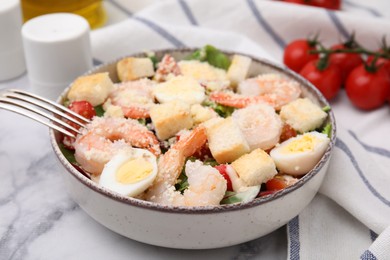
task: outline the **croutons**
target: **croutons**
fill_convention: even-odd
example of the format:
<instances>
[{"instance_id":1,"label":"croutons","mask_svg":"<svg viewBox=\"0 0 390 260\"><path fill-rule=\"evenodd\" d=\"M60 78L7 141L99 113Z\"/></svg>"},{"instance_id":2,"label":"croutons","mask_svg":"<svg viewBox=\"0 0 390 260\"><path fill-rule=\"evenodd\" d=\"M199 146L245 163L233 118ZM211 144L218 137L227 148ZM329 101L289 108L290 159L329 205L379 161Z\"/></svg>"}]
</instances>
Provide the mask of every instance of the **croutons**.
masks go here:
<instances>
[{"instance_id":1,"label":"croutons","mask_svg":"<svg viewBox=\"0 0 390 260\"><path fill-rule=\"evenodd\" d=\"M191 106L191 115L193 119L195 125L197 125L207 121L208 120L215 117L218 117L218 115L212 108L201 106L203 105L197 104L195 104Z\"/></svg>"},{"instance_id":2,"label":"croutons","mask_svg":"<svg viewBox=\"0 0 390 260\"><path fill-rule=\"evenodd\" d=\"M321 126L328 115L319 107L313 103L310 99L306 98L300 98L282 107L280 113L281 119L288 124L297 131L301 133L307 132L315 129Z\"/></svg>"},{"instance_id":3,"label":"croutons","mask_svg":"<svg viewBox=\"0 0 390 260\"><path fill-rule=\"evenodd\" d=\"M249 186L261 185L263 183L273 178L277 173L276 167L274 162L270 156L266 152L259 148L259 149L254 150L250 153L242 156L233 162L231 165L237 173L242 180Z\"/></svg>"},{"instance_id":4,"label":"croutons","mask_svg":"<svg viewBox=\"0 0 390 260\"><path fill-rule=\"evenodd\" d=\"M233 118L229 117L225 119L211 119L212 123L205 122L205 125L207 133L207 137L209 142L209 147L212 154L218 163L230 163L244 154L250 152L249 146L238 126L232 119Z\"/></svg>"},{"instance_id":5,"label":"croutons","mask_svg":"<svg viewBox=\"0 0 390 260\"><path fill-rule=\"evenodd\" d=\"M102 104L107 98L111 89L113 88L113 83L110 78L108 73L98 73L95 74L84 76L77 78L72 85L68 93L68 98L71 102L76 101L86 101L90 102L94 106Z\"/></svg>"},{"instance_id":6,"label":"croutons","mask_svg":"<svg viewBox=\"0 0 390 260\"><path fill-rule=\"evenodd\" d=\"M103 105L103 109L105 110L104 117L110 117L123 118L124 116L124 114L122 109L120 106L112 105L111 100L109 97L106 102Z\"/></svg>"},{"instance_id":7,"label":"croutons","mask_svg":"<svg viewBox=\"0 0 390 260\"><path fill-rule=\"evenodd\" d=\"M117 73L119 78L122 82L125 81L130 81L146 77L150 77L154 75L154 68L153 63L150 58L141 58L130 57L120 60L117 64Z\"/></svg>"},{"instance_id":8,"label":"croutons","mask_svg":"<svg viewBox=\"0 0 390 260\"><path fill-rule=\"evenodd\" d=\"M212 66L209 63L205 62L201 62L196 60L184 61L186 60L178 62L182 75L186 76L191 77L197 80L214 81L223 81L228 80L228 78L225 70L217 68Z\"/></svg>"},{"instance_id":9,"label":"croutons","mask_svg":"<svg viewBox=\"0 0 390 260\"><path fill-rule=\"evenodd\" d=\"M156 105L151 108L150 113L151 119L155 127L158 139L163 140L167 139L173 136L178 132L183 129L190 129L193 125L193 121L191 115L190 109L190 105L178 100L176 101L172 101L167 103L161 104Z\"/></svg>"},{"instance_id":10,"label":"croutons","mask_svg":"<svg viewBox=\"0 0 390 260\"><path fill-rule=\"evenodd\" d=\"M201 103L205 97L205 91L203 87L198 83L198 81L190 77L182 76L178 76L172 78L166 82L158 84L153 90L153 93L155 97L160 103L164 103L169 102L175 100L180 100L186 103L191 104Z\"/></svg>"},{"instance_id":11,"label":"croutons","mask_svg":"<svg viewBox=\"0 0 390 260\"><path fill-rule=\"evenodd\" d=\"M231 64L228 70L227 75L230 81L233 86L237 86L239 82L243 81L246 77L248 73L251 63L251 58L245 56L239 55L234 55L232 59Z\"/></svg>"}]
</instances>

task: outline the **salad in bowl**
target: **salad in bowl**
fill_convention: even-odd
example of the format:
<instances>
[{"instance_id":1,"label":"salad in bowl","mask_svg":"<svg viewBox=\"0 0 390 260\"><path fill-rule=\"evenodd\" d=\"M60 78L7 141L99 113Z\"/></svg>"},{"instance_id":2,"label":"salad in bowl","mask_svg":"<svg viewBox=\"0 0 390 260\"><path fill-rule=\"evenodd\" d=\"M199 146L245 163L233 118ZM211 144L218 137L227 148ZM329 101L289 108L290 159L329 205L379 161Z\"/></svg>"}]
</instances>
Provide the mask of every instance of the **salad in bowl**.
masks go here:
<instances>
[{"instance_id":1,"label":"salad in bowl","mask_svg":"<svg viewBox=\"0 0 390 260\"><path fill-rule=\"evenodd\" d=\"M108 64L103 64L75 80L59 99L61 103L90 120L75 138L65 137L52 131L52 142L59 159L75 178L69 178L70 188L79 204L97 220L115 231L140 241L163 246L182 248L213 248L246 241L276 229L293 217L310 201L318 189L326 170L335 137L335 125L333 116L328 104L318 91L306 81L295 74L270 63L246 55L223 52L208 45L200 49L159 51L124 57ZM169 227L180 223L185 226L191 222L192 214L196 218L208 215L208 220L213 224L213 216L235 222L238 218L236 210L248 210L253 213L264 205L273 206L269 203L289 203L302 197L295 206L271 212L271 216L289 210L278 221L259 230L240 235L232 242L213 240L214 244L206 245L203 239L212 229L205 226L186 234L200 243L195 247L190 242L176 239L174 243L163 239L168 234L178 237L178 230ZM153 238L145 238L146 229L140 228L142 221L137 224L138 233L123 230L123 217L150 214L150 210L158 212L155 221L166 221L165 227L159 226ZM121 220L113 221L111 212L115 212ZM219 223L215 233L224 226Z\"/></svg>"}]
</instances>

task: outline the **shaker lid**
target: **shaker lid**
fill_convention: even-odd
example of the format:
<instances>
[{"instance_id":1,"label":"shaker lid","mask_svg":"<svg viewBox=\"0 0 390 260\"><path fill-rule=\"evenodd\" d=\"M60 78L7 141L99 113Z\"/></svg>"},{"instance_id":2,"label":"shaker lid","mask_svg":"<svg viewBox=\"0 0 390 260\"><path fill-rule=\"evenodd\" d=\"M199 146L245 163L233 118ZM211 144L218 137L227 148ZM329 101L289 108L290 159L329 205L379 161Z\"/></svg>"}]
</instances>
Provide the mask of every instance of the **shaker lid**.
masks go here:
<instances>
[{"instance_id":1,"label":"shaker lid","mask_svg":"<svg viewBox=\"0 0 390 260\"><path fill-rule=\"evenodd\" d=\"M90 29L89 25L86 19L78 15L67 13L54 13L36 17L28 21L23 25L22 32L23 42L26 60L28 75L33 91L39 94L45 94L45 91L60 94L63 90L69 84L92 67L92 59L89 33ZM48 90L49 87L57 89L57 91ZM48 97L53 99L57 97Z\"/></svg>"},{"instance_id":2,"label":"shaker lid","mask_svg":"<svg viewBox=\"0 0 390 260\"><path fill-rule=\"evenodd\" d=\"M19 0L2 0L0 6L0 81L10 79L18 76L22 74L25 70L25 66L22 43L20 32L22 25L22 18L21 13L20 4Z\"/></svg>"}]
</instances>

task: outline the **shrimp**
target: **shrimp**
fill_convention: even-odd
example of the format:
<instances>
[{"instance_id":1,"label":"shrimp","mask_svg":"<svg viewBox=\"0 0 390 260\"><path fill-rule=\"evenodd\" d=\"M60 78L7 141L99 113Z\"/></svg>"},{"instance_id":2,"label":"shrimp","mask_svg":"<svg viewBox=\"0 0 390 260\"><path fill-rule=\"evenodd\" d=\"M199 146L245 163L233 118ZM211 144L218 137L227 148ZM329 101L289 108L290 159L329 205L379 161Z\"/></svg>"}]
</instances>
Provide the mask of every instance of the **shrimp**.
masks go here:
<instances>
[{"instance_id":1,"label":"shrimp","mask_svg":"<svg viewBox=\"0 0 390 260\"><path fill-rule=\"evenodd\" d=\"M166 54L158 65L158 67L154 77L155 80L159 82L163 82L169 80L170 77L181 75L181 71L177 63L174 58L170 55Z\"/></svg>"},{"instance_id":2,"label":"shrimp","mask_svg":"<svg viewBox=\"0 0 390 260\"><path fill-rule=\"evenodd\" d=\"M227 182L225 178L220 174L218 170L209 165L205 165L200 161L198 160L194 162L188 161L186 164L185 170L188 178L187 180L189 185L187 191L186 189L182 195L180 192L175 192L173 202L174 205L196 206L219 205L225 194L227 189Z\"/></svg>"},{"instance_id":3,"label":"shrimp","mask_svg":"<svg viewBox=\"0 0 390 260\"><path fill-rule=\"evenodd\" d=\"M232 115L233 120L236 122L243 134L251 150L254 150L258 148L265 150L269 149L276 145L279 141L282 130L283 124L281 119L277 113L275 112L274 108L266 104L253 104L241 109L239 109L234 111Z\"/></svg>"},{"instance_id":4,"label":"shrimp","mask_svg":"<svg viewBox=\"0 0 390 260\"><path fill-rule=\"evenodd\" d=\"M184 199L179 196L180 192L175 192L174 186L184 166L185 160L188 157L192 155L197 151L205 144L207 139L205 127L200 125L186 135L182 135L178 142L173 145L166 153L159 158L158 167L158 174L153 184L149 189L146 195L147 200L159 203L172 205L173 204L179 204L183 205Z\"/></svg>"},{"instance_id":5,"label":"shrimp","mask_svg":"<svg viewBox=\"0 0 390 260\"><path fill-rule=\"evenodd\" d=\"M273 74L267 74L265 75L261 75L257 77L248 79L240 83L238 87L239 94L231 92L214 92L210 94L210 99L220 104L227 106L238 108L243 108L251 104L265 103L274 107L277 111L283 106L300 97L301 91L298 83Z\"/></svg>"},{"instance_id":6,"label":"shrimp","mask_svg":"<svg viewBox=\"0 0 390 260\"><path fill-rule=\"evenodd\" d=\"M201 161L197 160L194 162L188 160L185 166L185 171L188 178L187 180L189 185L182 195L181 191L176 191L174 186L164 183L165 189L159 197L153 197L152 201L167 205L182 206L198 206L219 205L225 194L227 189L227 181L216 169L208 165L204 165Z\"/></svg>"},{"instance_id":7,"label":"shrimp","mask_svg":"<svg viewBox=\"0 0 390 260\"><path fill-rule=\"evenodd\" d=\"M115 84L113 90L110 92L109 97L112 105L118 106L122 109L124 116L132 119L149 118L150 116L150 109L154 102L154 97L152 93L152 89L155 84L154 82L148 79L140 79L140 80L124 82L120 84Z\"/></svg>"},{"instance_id":8,"label":"shrimp","mask_svg":"<svg viewBox=\"0 0 390 260\"><path fill-rule=\"evenodd\" d=\"M103 118L95 117L89 125L84 129L82 134L78 135L74 143L76 161L80 164L83 169L94 175L99 175L102 171L106 163L116 154L124 149L134 146L148 149L150 151L157 156L161 154L159 143L155 135L145 127L137 122L136 120L121 118Z\"/></svg>"}]
</instances>

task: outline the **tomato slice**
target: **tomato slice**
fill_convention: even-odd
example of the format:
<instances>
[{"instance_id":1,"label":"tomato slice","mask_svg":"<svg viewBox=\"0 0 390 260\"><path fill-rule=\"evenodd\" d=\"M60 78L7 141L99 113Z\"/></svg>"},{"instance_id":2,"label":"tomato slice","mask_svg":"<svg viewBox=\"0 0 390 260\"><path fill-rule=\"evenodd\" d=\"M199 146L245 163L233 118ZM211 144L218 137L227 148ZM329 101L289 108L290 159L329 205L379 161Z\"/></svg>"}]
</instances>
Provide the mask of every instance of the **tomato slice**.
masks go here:
<instances>
[{"instance_id":1,"label":"tomato slice","mask_svg":"<svg viewBox=\"0 0 390 260\"><path fill-rule=\"evenodd\" d=\"M95 115L96 117L96 112L93 106L87 101L73 101L69 106L68 108L73 111L82 116L88 119L92 119Z\"/></svg>"},{"instance_id":2,"label":"tomato slice","mask_svg":"<svg viewBox=\"0 0 390 260\"><path fill-rule=\"evenodd\" d=\"M227 190L229 191L233 191L232 181L231 180L226 170L227 169L227 165L225 164L221 164L214 167L219 171L219 172L225 179L227 182Z\"/></svg>"},{"instance_id":3,"label":"tomato slice","mask_svg":"<svg viewBox=\"0 0 390 260\"><path fill-rule=\"evenodd\" d=\"M280 139L279 141L280 143L285 141L293 137L297 136L297 131L288 124L286 122L283 126L281 136L280 134Z\"/></svg>"},{"instance_id":4,"label":"tomato slice","mask_svg":"<svg viewBox=\"0 0 390 260\"><path fill-rule=\"evenodd\" d=\"M95 115L96 117L96 112L93 106L89 102L85 101L73 101L68 107L69 109L78 114L88 119L92 119ZM63 141L62 141L66 148L74 150L73 143L76 140L73 138L68 136L64 136ZM79 125L75 123L68 120L66 120L68 124L75 128L75 129L79 129L80 127Z\"/></svg>"},{"instance_id":5,"label":"tomato slice","mask_svg":"<svg viewBox=\"0 0 390 260\"><path fill-rule=\"evenodd\" d=\"M287 185L285 181L281 178L275 177L266 182L266 187L267 191L274 191L281 190L287 187Z\"/></svg>"}]
</instances>

